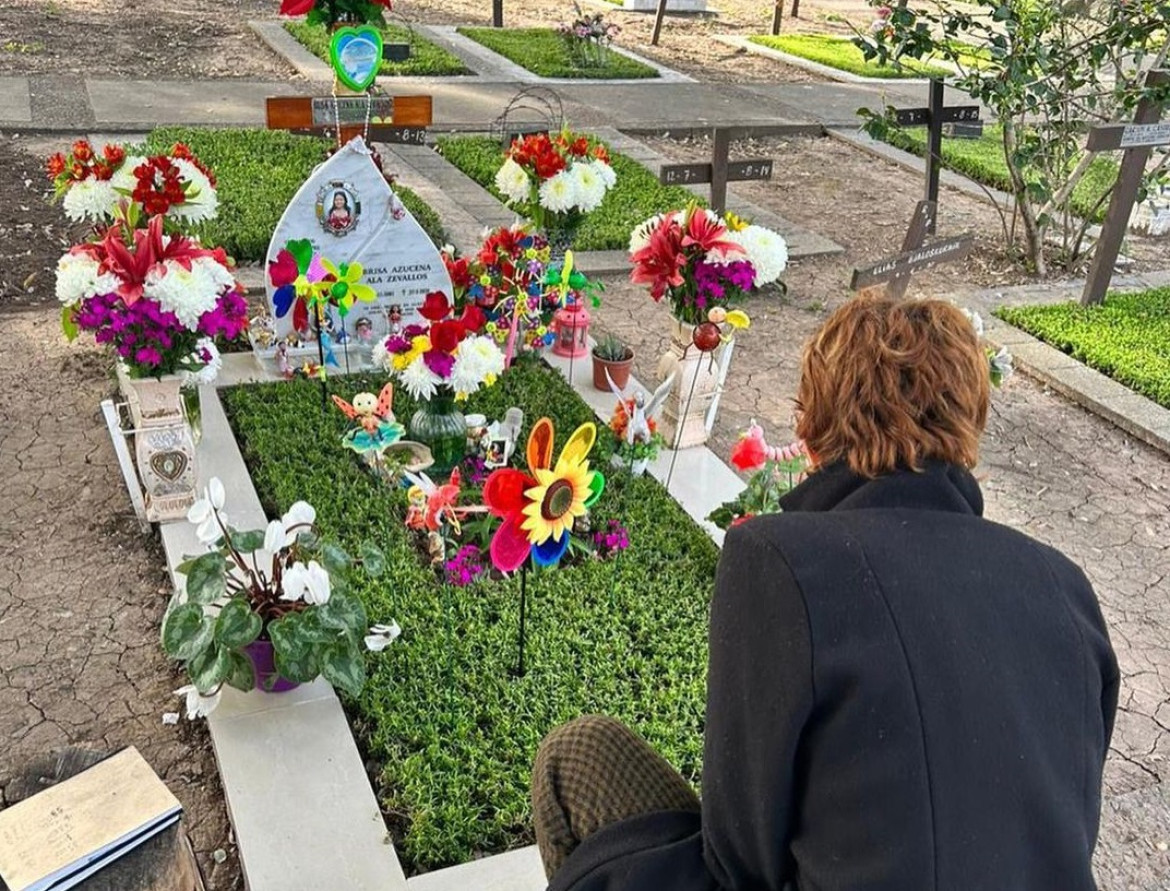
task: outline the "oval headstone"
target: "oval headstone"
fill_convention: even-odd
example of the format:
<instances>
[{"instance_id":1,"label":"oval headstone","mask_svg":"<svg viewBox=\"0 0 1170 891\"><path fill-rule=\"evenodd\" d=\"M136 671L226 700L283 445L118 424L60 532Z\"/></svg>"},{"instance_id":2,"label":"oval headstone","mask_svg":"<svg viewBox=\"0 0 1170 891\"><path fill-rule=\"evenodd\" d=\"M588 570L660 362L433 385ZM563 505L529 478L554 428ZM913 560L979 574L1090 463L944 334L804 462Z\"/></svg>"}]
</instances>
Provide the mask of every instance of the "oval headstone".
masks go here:
<instances>
[{"instance_id":1,"label":"oval headstone","mask_svg":"<svg viewBox=\"0 0 1170 891\"><path fill-rule=\"evenodd\" d=\"M356 137L314 170L286 208L271 240L266 259L271 263L289 240L309 239L318 253L336 264L359 261L365 270L362 281L374 289L378 297L371 303L357 302L343 319L334 307L328 311L332 325L345 331L339 341L358 333L358 340L367 342L388 333L390 307L400 306L403 324L420 319L417 312L428 292L440 291L452 297L451 281L438 249L388 185L361 137ZM275 319L274 289L266 274L266 293L278 340L293 333L292 312Z\"/></svg>"}]
</instances>

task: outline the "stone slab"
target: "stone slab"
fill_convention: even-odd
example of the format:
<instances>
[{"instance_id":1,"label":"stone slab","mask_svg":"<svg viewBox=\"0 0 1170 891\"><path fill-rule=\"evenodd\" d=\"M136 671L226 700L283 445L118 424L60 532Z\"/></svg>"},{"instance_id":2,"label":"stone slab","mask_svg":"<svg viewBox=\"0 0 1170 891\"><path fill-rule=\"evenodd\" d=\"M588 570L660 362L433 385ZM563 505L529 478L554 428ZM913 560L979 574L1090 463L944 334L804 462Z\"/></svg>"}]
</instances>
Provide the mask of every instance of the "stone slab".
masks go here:
<instances>
[{"instance_id":1,"label":"stone slab","mask_svg":"<svg viewBox=\"0 0 1170 891\"><path fill-rule=\"evenodd\" d=\"M311 80L330 82L335 78L331 67L307 49L286 30L280 21L249 21L248 26L272 51L282 58L301 76Z\"/></svg>"},{"instance_id":2,"label":"stone slab","mask_svg":"<svg viewBox=\"0 0 1170 891\"><path fill-rule=\"evenodd\" d=\"M548 885L536 846L531 846L411 878L407 883L407 891L541 891Z\"/></svg>"},{"instance_id":3,"label":"stone slab","mask_svg":"<svg viewBox=\"0 0 1170 891\"><path fill-rule=\"evenodd\" d=\"M96 120L102 125L136 126L146 129L163 124L180 124L234 126L265 126L265 99L270 96L305 95L306 87L288 82L256 82L223 80L183 81L90 80L86 81L87 92Z\"/></svg>"},{"instance_id":4,"label":"stone slab","mask_svg":"<svg viewBox=\"0 0 1170 891\"><path fill-rule=\"evenodd\" d=\"M9 122L32 122L31 102L28 79L23 77L0 77L0 121Z\"/></svg>"}]
</instances>

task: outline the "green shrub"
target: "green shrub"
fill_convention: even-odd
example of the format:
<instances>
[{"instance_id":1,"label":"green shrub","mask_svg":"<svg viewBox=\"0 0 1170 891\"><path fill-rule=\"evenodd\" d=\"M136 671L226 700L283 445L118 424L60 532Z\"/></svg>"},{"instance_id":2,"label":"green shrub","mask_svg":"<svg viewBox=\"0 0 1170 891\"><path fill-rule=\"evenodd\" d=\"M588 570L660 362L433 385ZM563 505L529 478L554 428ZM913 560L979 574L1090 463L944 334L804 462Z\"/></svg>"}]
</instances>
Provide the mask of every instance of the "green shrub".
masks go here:
<instances>
[{"instance_id":1,"label":"green shrub","mask_svg":"<svg viewBox=\"0 0 1170 891\"><path fill-rule=\"evenodd\" d=\"M461 27L458 32L541 77L607 79L652 78L660 76L656 69L613 50L608 53L605 66L595 67L580 67L574 63L563 38L552 28L505 29Z\"/></svg>"},{"instance_id":2,"label":"green shrub","mask_svg":"<svg viewBox=\"0 0 1170 891\"><path fill-rule=\"evenodd\" d=\"M943 165L987 186L1009 192L1012 188L1009 170L1004 156L1002 128L997 124L986 124L981 137L977 139L944 138L942 150ZM1103 219L1109 201L1099 201L1111 188L1117 177L1118 165L1112 158L1102 155L1094 159L1085 175L1074 190L1071 203L1073 211L1083 218L1089 217L1098 222ZM924 127L890 130L885 139L889 144L922 157L926 152L927 131Z\"/></svg>"},{"instance_id":3,"label":"green shrub","mask_svg":"<svg viewBox=\"0 0 1170 891\"><path fill-rule=\"evenodd\" d=\"M323 138L296 136L286 132L252 129L210 129L186 127L167 127L154 130L147 136L146 151L166 151L176 142L184 142L216 174L219 209L217 218L202 226L199 233L206 243L222 247L239 262L264 261L275 229L288 204L315 167L323 161L332 142ZM395 191L436 245L441 246L447 239L437 214L416 195L403 187L395 185Z\"/></svg>"},{"instance_id":4,"label":"green shrub","mask_svg":"<svg viewBox=\"0 0 1170 891\"><path fill-rule=\"evenodd\" d=\"M397 25L389 24L382 30L384 43L409 43L411 48L410 58L402 62L393 62L383 59L379 71L379 75L396 76L441 76L474 74L458 57L435 44L413 30ZM293 37L321 60L329 64L331 36L322 25L309 25L303 22L285 22L284 27Z\"/></svg>"},{"instance_id":5,"label":"green shrub","mask_svg":"<svg viewBox=\"0 0 1170 891\"><path fill-rule=\"evenodd\" d=\"M600 250L627 249L632 228L651 216L664 210L681 208L693 201L704 203L689 191L679 186L663 186L649 170L633 159L611 151L610 160L617 177L616 185L609 191L599 208L585 218L574 242L574 247L579 250ZM495 174L504 160L499 140L486 137L439 137L438 149L452 164L503 201L503 196L494 189Z\"/></svg>"},{"instance_id":6,"label":"green shrub","mask_svg":"<svg viewBox=\"0 0 1170 891\"><path fill-rule=\"evenodd\" d=\"M900 79L933 76L945 77L953 73L950 69L933 66L908 59L904 61L901 67L866 61L861 49L854 44L852 38L827 35L799 34L775 36L766 35L749 37L751 42L863 77Z\"/></svg>"},{"instance_id":7,"label":"green shrub","mask_svg":"<svg viewBox=\"0 0 1170 891\"><path fill-rule=\"evenodd\" d=\"M354 583L374 623L398 619L404 635L392 648L370 658L371 679L361 697L345 702L363 750L380 765L383 797L400 855L413 867L437 868L532 841L529 807L530 768L539 740L553 727L582 713L605 712L630 723L694 783L699 777L705 704L706 616L717 552L712 542L654 480L617 477L598 454L594 464L607 467L607 490L594 512L595 523L617 517L628 527L631 547L617 559L531 574L528 584L527 676L516 678L519 579L461 588L440 585L403 525L404 491L377 484L339 444L347 423L337 410L322 411L318 381L297 381L224 390L229 417L266 510L274 516L302 497L317 507L320 530L350 549L369 539L387 553L387 572L379 579ZM555 419L558 450L577 423L594 419L591 411L565 382L542 365L524 364L504 374L496 386L474 396L467 409L498 418L511 404L523 407L528 427L543 414ZM377 392L383 378L330 379L328 386L348 398L362 388ZM400 390L394 407L400 420L410 420L414 405Z\"/></svg>"},{"instance_id":8,"label":"green shrub","mask_svg":"<svg viewBox=\"0 0 1170 891\"><path fill-rule=\"evenodd\" d=\"M1085 307L1078 303L1004 308L996 312L1000 318L1028 332L1166 407L1170 409L1170 287L1132 294L1110 293L1102 305Z\"/></svg>"}]
</instances>

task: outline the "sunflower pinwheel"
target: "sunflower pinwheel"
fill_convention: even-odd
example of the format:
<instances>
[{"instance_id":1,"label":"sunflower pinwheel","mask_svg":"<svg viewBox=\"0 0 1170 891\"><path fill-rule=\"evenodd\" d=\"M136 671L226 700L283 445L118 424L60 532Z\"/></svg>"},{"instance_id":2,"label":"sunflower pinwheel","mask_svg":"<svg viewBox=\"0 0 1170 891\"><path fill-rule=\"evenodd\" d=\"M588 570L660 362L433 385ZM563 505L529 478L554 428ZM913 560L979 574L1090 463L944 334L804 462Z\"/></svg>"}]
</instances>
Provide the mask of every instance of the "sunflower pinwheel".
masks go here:
<instances>
[{"instance_id":1,"label":"sunflower pinwheel","mask_svg":"<svg viewBox=\"0 0 1170 891\"><path fill-rule=\"evenodd\" d=\"M308 309L328 299L333 280L319 255L315 254L311 243L307 238L289 241L278 253L275 259L269 263L268 270L270 280L275 289L273 299L277 317L284 317L292 308L294 330L304 330L308 324Z\"/></svg>"},{"instance_id":2,"label":"sunflower pinwheel","mask_svg":"<svg viewBox=\"0 0 1170 891\"><path fill-rule=\"evenodd\" d=\"M569 437L553 467L554 429L551 419L542 418L533 428L527 443L528 472L513 468L498 468L487 479L483 492L484 501L492 514L504 520L491 540L490 554L494 567L505 573L519 569L530 555L537 566L556 565L568 549L574 521L596 503L604 489L604 475L590 468L587 457L596 440L596 426L590 422L582 425Z\"/></svg>"},{"instance_id":3,"label":"sunflower pinwheel","mask_svg":"<svg viewBox=\"0 0 1170 891\"><path fill-rule=\"evenodd\" d=\"M321 264L333 281L328 290L329 300L336 305L341 316L347 315L355 301L370 302L375 301L376 293L373 288L360 282L364 272L362 264L355 262L336 265L327 259L321 257Z\"/></svg>"}]
</instances>

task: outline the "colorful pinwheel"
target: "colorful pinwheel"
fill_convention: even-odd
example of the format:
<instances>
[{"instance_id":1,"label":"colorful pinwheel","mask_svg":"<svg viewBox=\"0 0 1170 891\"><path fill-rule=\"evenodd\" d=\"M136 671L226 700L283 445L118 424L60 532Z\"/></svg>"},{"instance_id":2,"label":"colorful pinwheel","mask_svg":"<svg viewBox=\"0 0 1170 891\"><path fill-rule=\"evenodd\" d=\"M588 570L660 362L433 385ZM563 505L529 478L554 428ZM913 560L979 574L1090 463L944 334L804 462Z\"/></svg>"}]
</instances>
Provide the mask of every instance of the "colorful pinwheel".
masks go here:
<instances>
[{"instance_id":1,"label":"colorful pinwheel","mask_svg":"<svg viewBox=\"0 0 1170 891\"><path fill-rule=\"evenodd\" d=\"M553 467L554 429L551 419L541 418L532 429L527 445L528 473L514 468L498 468L487 478L483 493L484 501L493 515L504 520L491 540L490 553L494 566L502 572L512 572L520 568L530 555L537 566L556 565L568 549L574 521L596 503L604 489L604 475L590 468L587 457L596 440L596 426L591 423L582 424L569 438Z\"/></svg>"},{"instance_id":2,"label":"colorful pinwheel","mask_svg":"<svg viewBox=\"0 0 1170 891\"><path fill-rule=\"evenodd\" d=\"M308 239L290 240L269 265L269 278L275 289L273 299L277 317L283 317L293 309L293 328L301 332L308 327L308 308L327 300L333 282L320 257L314 253L312 244Z\"/></svg>"},{"instance_id":3,"label":"colorful pinwheel","mask_svg":"<svg viewBox=\"0 0 1170 891\"><path fill-rule=\"evenodd\" d=\"M328 292L330 302L336 305L341 316L347 315L355 301L371 302L375 300L377 294L373 288L360 282L364 271L361 264L356 262L336 265L327 259L321 257L321 265L333 280Z\"/></svg>"},{"instance_id":4,"label":"colorful pinwheel","mask_svg":"<svg viewBox=\"0 0 1170 891\"><path fill-rule=\"evenodd\" d=\"M575 299L580 299L580 295L589 294L593 307L600 307L600 300L596 293L604 288L601 283L588 278L574 266L574 257L572 251L567 251L561 266L551 265L547 268L544 284L551 289L548 293L557 293L557 303L562 307L567 306L570 296L575 295Z\"/></svg>"}]
</instances>

